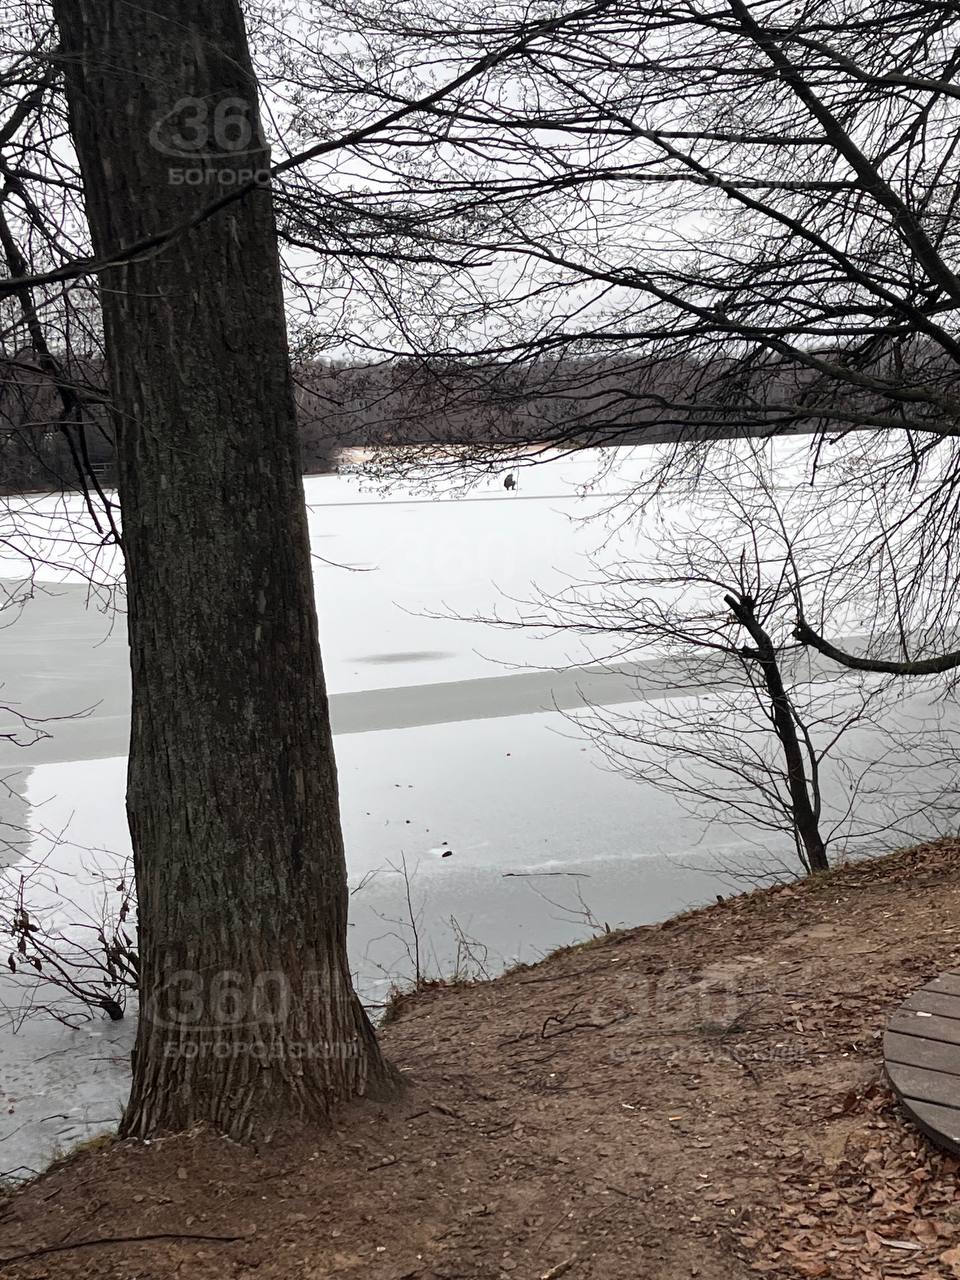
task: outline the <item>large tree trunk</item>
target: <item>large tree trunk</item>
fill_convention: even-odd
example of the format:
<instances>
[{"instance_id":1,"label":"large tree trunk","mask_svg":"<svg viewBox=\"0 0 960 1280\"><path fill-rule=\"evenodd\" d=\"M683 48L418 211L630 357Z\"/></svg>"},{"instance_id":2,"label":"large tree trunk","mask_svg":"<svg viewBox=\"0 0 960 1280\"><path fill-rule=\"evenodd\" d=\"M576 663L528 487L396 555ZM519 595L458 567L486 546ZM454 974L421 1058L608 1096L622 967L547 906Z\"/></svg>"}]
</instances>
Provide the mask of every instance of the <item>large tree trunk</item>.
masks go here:
<instances>
[{"instance_id":1,"label":"large tree trunk","mask_svg":"<svg viewBox=\"0 0 960 1280\"><path fill-rule=\"evenodd\" d=\"M102 273L101 287L107 351L118 430L118 462L127 580L133 705L127 801L139 896L141 1009L124 1133L141 1136L205 1121L238 1138L303 1118L321 1118L343 1099L392 1089L396 1078L380 1057L372 1029L353 991L346 956L347 893L334 759L320 655L271 194L263 187L129 266ZM70 114L95 252L101 256L182 221L268 161L260 130L255 81L238 0L161 0L139 7L122 0L54 0Z\"/></svg>"}]
</instances>

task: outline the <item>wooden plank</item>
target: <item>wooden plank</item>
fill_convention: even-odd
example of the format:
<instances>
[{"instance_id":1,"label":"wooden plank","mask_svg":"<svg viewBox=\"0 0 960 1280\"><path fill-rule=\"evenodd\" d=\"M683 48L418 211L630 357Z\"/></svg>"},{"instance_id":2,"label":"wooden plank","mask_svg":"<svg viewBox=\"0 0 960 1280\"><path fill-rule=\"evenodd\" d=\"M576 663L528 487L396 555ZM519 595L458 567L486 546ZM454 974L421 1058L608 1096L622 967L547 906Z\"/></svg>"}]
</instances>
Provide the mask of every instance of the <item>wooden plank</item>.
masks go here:
<instances>
[{"instance_id":1,"label":"wooden plank","mask_svg":"<svg viewBox=\"0 0 960 1280\"><path fill-rule=\"evenodd\" d=\"M938 1145L956 1156L960 1156L960 970L943 974L912 994L892 1015L885 1030L883 1048L886 1073L905 1113L922 1132Z\"/></svg>"},{"instance_id":2,"label":"wooden plank","mask_svg":"<svg viewBox=\"0 0 960 1280\"><path fill-rule=\"evenodd\" d=\"M893 1015L887 1025L887 1031L909 1035L917 1035L931 1040L960 1045L960 1020L933 1015L926 1015L921 1011L905 1009L901 1007Z\"/></svg>"},{"instance_id":3,"label":"wooden plank","mask_svg":"<svg viewBox=\"0 0 960 1280\"><path fill-rule=\"evenodd\" d=\"M938 1145L952 1154L960 1156L960 1110L910 1099L900 1099L903 1110L922 1132Z\"/></svg>"},{"instance_id":4,"label":"wooden plank","mask_svg":"<svg viewBox=\"0 0 960 1280\"><path fill-rule=\"evenodd\" d=\"M960 1109L960 1077L953 1074L892 1062L885 1062L887 1074L894 1089L903 1098L949 1107L956 1106Z\"/></svg>"},{"instance_id":5,"label":"wooden plank","mask_svg":"<svg viewBox=\"0 0 960 1280\"><path fill-rule=\"evenodd\" d=\"M901 1007L909 1009L919 1009L933 1014L960 1019L960 997L929 992L925 989L920 989L906 999Z\"/></svg>"},{"instance_id":6,"label":"wooden plank","mask_svg":"<svg viewBox=\"0 0 960 1280\"><path fill-rule=\"evenodd\" d=\"M960 1076L960 1045L947 1043L912 1035L900 1034L888 1028L884 1036L883 1047L884 1056L887 1062L903 1064ZM960 1093L960 1082L958 1082L958 1093Z\"/></svg>"},{"instance_id":7,"label":"wooden plank","mask_svg":"<svg viewBox=\"0 0 960 1280\"><path fill-rule=\"evenodd\" d=\"M937 977L920 989L924 992L936 993L960 996L960 974L946 973Z\"/></svg>"}]
</instances>

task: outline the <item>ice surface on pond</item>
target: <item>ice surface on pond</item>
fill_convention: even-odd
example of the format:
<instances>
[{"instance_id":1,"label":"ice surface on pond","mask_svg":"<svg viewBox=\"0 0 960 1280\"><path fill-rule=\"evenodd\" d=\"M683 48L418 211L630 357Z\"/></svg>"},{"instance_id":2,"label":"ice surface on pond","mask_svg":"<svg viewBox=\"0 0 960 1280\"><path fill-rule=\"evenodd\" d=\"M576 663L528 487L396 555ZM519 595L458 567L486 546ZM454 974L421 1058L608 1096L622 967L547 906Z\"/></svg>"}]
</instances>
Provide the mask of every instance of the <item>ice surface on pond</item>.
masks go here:
<instances>
[{"instance_id":1,"label":"ice surface on pond","mask_svg":"<svg viewBox=\"0 0 960 1280\"><path fill-rule=\"evenodd\" d=\"M48 1016L35 1016L12 1035L9 1024L1 1027L0 1069L0 1171L16 1179L41 1171L53 1159L78 1143L101 1134L115 1131L130 1087L129 1060L135 1034L135 1021L128 1019L121 1022L95 1020L71 1030Z\"/></svg>"},{"instance_id":2,"label":"ice surface on pond","mask_svg":"<svg viewBox=\"0 0 960 1280\"><path fill-rule=\"evenodd\" d=\"M359 989L375 1005L393 982L413 979L413 949L403 876L409 875L424 973L439 977L466 963L493 972L589 934L597 926L650 922L727 890L714 873L717 865L764 857L746 833L710 833L670 796L604 769L587 743L552 706L575 706L578 689L601 703L638 695L624 677L555 672L556 667L580 666L606 651L576 635L492 627L469 619L516 616L536 594L590 575L589 553L611 562L650 554L664 525L623 525L624 513L601 515L645 464L646 451L632 450L591 489L598 459L582 456L519 474L519 490L506 494L499 475L464 496L372 492L355 477L318 477L305 481L318 610L337 751L351 898L350 954ZM15 624L0 632L5 698L36 716L81 715L42 726L51 736L24 750L0 742L0 820L10 824L11 851L45 929L52 933L102 915L104 886L122 870L128 849L123 799L130 688L122 617L101 608L117 570L116 553L83 528L77 504L44 497L27 504L34 550L53 563L37 567L38 592ZM46 1016L22 1017L23 981L1 968L0 981L0 1169L38 1168L59 1148L115 1123L126 1089L134 1022L99 1019L72 1030ZM777 481L789 491L806 445L779 445ZM24 558L0 537L0 578L19 580L26 574ZM768 853L789 857L790 850L762 835ZM692 519L682 505L665 519ZM0 715L0 735L16 726Z\"/></svg>"},{"instance_id":3,"label":"ice surface on pond","mask_svg":"<svg viewBox=\"0 0 960 1280\"><path fill-rule=\"evenodd\" d=\"M588 936L597 925L651 922L726 888L707 869L724 848L697 849L700 825L654 791L646 795L617 775L599 770L558 715L540 715L344 736L337 745L351 894L350 960L361 995L375 1007L393 985L414 979L413 939L405 904L404 865L410 880L425 976L449 975L458 966L494 974L513 961L534 961L553 948ZM61 1148L115 1126L128 1083L134 1020L112 1023L104 1017L71 1031L34 1009L22 1022L19 981L0 969L0 999L10 1012L0 1020L0 1169L39 1168ZM38 867L25 863L39 920L51 933L77 919L97 920L105 888L122 872L128 841L124 820L125 760L119 758L42 766L16 780L47 833ZM663 855L683 849L679 868ZM51 838L63 829L70 832L69 844ZM60 1012L77 1009L63 999Z\"/></svg>"}]
</instances>

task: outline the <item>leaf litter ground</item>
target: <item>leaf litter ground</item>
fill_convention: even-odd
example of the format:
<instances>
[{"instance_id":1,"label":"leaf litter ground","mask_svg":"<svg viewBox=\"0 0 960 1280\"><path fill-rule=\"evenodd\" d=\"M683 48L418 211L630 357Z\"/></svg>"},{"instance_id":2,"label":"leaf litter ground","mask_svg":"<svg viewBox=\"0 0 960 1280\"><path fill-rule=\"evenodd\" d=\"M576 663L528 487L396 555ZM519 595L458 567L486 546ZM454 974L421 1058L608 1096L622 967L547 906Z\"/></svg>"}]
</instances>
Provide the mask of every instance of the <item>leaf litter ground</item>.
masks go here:
<instances>
[{"instance_id":1,"label":"leaf litter ground","mask_svg":"<svg viewBox=\"0 0 960 1280\"><path fill-rule=\"evenodd\" d=\"M900 1115L882 1076L881 1035L886 1018L911 990L960 960L960 842L942 841L849 867L817 881L738 897L654 926L610 935L487 983L403 997L382 1039L409 1086L399 1103L351 1107L331 1133L305 1131L253 1151L204 1132L143 1143L111 1142L79 1152L0 1201L0 1275L9 1278L328 1280L735 1280L755 1276L837 1278L960 1277L960 1184L957 1161L934 1150Z\"/></svg>"}]
</instances>

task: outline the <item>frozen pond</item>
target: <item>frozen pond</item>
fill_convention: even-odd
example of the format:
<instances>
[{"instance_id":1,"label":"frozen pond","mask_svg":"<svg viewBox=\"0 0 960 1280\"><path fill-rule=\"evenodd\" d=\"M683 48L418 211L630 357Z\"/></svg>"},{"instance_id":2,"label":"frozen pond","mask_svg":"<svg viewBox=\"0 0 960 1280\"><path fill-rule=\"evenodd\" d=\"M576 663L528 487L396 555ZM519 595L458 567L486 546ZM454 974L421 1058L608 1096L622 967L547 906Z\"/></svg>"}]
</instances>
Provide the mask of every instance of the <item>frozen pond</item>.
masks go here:
<instances>
[{"instance_id":1,"label":"frozen pond","mask_svg":"<svg viewBox=\"0 0 960 1280\"><path fill-rule=\"evenodd\" d=\"M610 674L591 666L598 655L579 637L493 627L470 618L514 615L519 602L589 571L584 557L611 535L604 522L583 520L605 509L622 480L612 476L586 493L596 463L583 457L522 474L519 493L505 494L499 477L462 499L366 493L352 477L322 477L306 481L321 633L341 781L341 800L351 887L351 957L360 990L373 1005L383 1000L391 984L413 978L413 933L404 908L403 866L411 880L422 968L430 977L480 968L490 973L589 935L596 926L651 922L729 890L716 866L759 859L757 847L722 827L708 832L669 795L611 772L560 712L588 701L611 705L658 695L641 668L626 665ZM69 568L72 551L64 544L57 553L67 570L53 571L13 625L0 632L5 697L36 716L76 716L43 726L51 736L26 749L0 740L0 777L7 783L0 818L14 829L33 829L33 884L52 903L67 893L95 915L99 869L121 865L128 848L123 802L129 697L123 619L88 602L88 589ZM13 1019L0 1029L0 1170L38 1166L52 1151L115 1121L124 1093L132 1026L97 1020L73 1032L46 1018L30 1018L15 1036ZM22 992L4 968L0 1001L15 1009ZM0 558L0 576L19 577L16 558ZM0 711L0 734L13 728Z\"/></svg>"}]
</instances>

